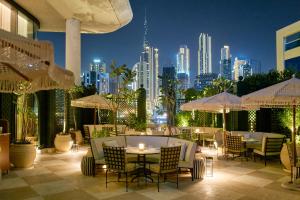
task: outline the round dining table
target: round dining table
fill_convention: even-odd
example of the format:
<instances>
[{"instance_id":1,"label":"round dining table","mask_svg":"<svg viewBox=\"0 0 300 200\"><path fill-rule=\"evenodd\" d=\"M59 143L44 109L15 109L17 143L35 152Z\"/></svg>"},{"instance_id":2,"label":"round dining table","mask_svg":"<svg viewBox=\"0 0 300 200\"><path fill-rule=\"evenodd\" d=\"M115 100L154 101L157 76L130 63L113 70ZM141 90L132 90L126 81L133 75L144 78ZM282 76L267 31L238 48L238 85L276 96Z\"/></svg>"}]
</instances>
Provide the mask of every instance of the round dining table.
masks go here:
<instances>
[{"instance_id":1,"label":"round dining table","mask_svg":"<svg viewBox=\"0 0 300 200\"><path fill-rule=\"evenodd\" d=\"M146 181L149 179L153 182L153 178L150 175L150 171L146 169L146 156L149 155L160 154L160 148L155 148L147 147L143 149L142 150L137 147L127 147L126 150L126 154L133 154L137 155L137 163L141 166L137 168L135 175L132 179L131 182L132 182L136 179L138 180L139 177L144 177Z\"/></svg>"}]
</instances>

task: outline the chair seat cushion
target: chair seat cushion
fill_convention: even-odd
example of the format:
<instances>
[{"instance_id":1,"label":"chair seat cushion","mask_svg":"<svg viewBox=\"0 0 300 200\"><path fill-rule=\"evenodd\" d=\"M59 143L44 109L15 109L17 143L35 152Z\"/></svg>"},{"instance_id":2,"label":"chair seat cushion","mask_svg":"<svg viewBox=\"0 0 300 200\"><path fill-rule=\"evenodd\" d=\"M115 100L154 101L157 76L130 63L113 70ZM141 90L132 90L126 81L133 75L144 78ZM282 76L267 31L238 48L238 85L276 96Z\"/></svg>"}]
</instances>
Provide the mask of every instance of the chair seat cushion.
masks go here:
<instances>
[{"instance_id":1,"label":"chair seat cushion","mask_svg":"<svg viewBox=\"0 0 300 200\"><path fill-rule=\"evenodd\" d=\"M96 159L95 162L95 164L100 164L105 165L105 160L103 159Z\"/></svg>"},{"instance_id":2,"label":"chair seat cushion","mask_svg":"<svg viewBox=\"0 0 300 200\"><path fill-rule=\"evenodd\" d=\"M130 154L126 154L126 161L129 163L136 163L138 161L137 156L138 155Z\"/></svg>"},{"instance_id":3,"label":"chair seat cushion","mask_svg":"<svg viewBox=\"0 0 300 200\"><path fill-rule=\"evenodd\" d=\"M191 164L189 163L191 162L183 161L179 161L178 167L181 168L192 168Z\"/></svg>"},{"instance_id":4,"label":"chair seat cushion","mask_svg":"<svg viewBox=\"0 0 300 200\"><path fill-rule=\"evenodd\" d=\"M147 155L146 158L146 162L151 163L159 163L160 159L160 154L156 154L152 155Z\"/></svg>"},{"instance_id":5,"label":"chair seat cushion","mask_svg":"<svg viewBox=\"0 0 300 200\"><path fill-rule=\"evenodd\" d=\"M176 172L176 169L166 170L160 170L160 165L158 164L151 164L150 167L150 171L158 174L161 173L167 173Z\"/></svg>"},{"instance_id":6,"label":"chair seat cushion","mask_svg":"<svg viewBox=\"0 0 300 200\"><path fill-rule=\"evenodd\" d=\"M136 165L133 163L127 163L125 168L125 172L131 172L135 170L136 169Z\"/></svg>"},{"instance_id":7,"label":"chair seat cushion","mask_svg":"<svg viewBox=\"0 0 300 200\"><path fill-rule=\"evenodd\" d=\"M266 154L259 149L254 149L254 151L253 152L260 155L264 156ZM266 156L269 156L280 155L280 152L268 152L267 151Z\"/></svg>"}]
</instances>

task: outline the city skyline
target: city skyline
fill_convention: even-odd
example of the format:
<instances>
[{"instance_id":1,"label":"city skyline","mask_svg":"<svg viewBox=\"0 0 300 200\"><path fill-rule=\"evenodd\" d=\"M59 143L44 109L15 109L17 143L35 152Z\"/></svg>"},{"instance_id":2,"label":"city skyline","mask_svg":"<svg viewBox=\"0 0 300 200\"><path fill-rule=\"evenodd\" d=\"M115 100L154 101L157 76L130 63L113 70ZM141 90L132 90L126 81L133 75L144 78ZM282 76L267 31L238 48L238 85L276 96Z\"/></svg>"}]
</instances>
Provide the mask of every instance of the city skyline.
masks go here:
<instances>
[{"instance_id":1,"label":"city skyline","mask_svg":"<svg viewBox=\"0 0 300 200\"><path fill-rule=\"evenodd\" d=\"M190 65L192 77L196 76L197 66L198 37L201 32L207 33L212 36L212 64L213 72L218 73L219 69L220 53L220 48L227 44L231 47L232 57L243 57L255 59L261 61L262 71L267 71L271 69L275 69L276 53L275 49L276 41L276 30L277 30L300 19L297 9L300 5L299 1L292 0L283 2L279 0L267 0L262 2L257 0L249 2L245 0L242 5L239 1L188 1L185 3L178 1L172 1L171 5L169 1L135 1L131 0L131 4L134 14L134 18L130 24L111 34L102 34L96 35L82 34L82 71L85 71L91 61L95 58L101 58L109 65L114 58L118 65L125 64L131 68L139 59L139 55L143 48L144 23L145 7L147 10L148 28L149 27L147 38L151 45L158 47L160 54L160 71L165 63L171 63L176 64L176 54L180 45L187 45L190 49ZM65 63L65 51L64 33L38 33L39 39L51 40L54 44L56 54L55 59L58 64L64 67ZM283 5L285 9L290 11L288 15L282 9ZM168 12L164 11L166 6L168 6ZM223 14L221 10L227 10ZM232 12L235 10L239 10L239 12Z\"/></svg>"}]
</instances>

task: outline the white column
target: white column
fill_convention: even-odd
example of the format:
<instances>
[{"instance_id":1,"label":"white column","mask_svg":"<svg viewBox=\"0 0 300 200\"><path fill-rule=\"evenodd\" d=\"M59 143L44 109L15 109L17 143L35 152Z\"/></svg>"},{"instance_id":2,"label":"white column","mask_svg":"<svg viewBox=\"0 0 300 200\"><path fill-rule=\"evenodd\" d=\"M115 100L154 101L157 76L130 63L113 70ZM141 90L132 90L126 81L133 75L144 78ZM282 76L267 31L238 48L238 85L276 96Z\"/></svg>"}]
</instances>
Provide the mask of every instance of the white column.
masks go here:
<instances>
[{"instance_id":1,"label":"white column","mask_svg":"<svg viewBox=\"0 0 300 200\"><path fill-rule=\"evenodd\" d=\"M76 19L67 19L66 22L66 62L65 64L67 69L73 72L75 77L75 84L77 85L81 85L81 77L80 79L81 71L81 42L80 25L80 21Z\"/></svg>"}]
</instances>

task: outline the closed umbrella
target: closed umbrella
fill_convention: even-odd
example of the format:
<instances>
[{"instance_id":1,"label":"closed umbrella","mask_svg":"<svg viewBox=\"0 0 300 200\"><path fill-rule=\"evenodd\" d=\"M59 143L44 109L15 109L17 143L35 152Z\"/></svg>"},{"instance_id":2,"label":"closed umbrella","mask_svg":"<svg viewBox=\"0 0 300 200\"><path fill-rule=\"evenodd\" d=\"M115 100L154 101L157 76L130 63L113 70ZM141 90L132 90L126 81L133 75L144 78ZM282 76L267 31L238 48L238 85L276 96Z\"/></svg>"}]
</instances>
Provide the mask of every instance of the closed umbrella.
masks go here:
<instances>
[{"instance_id":1,"label":"closed umbrella","mask_svg":"<svg viewBox=\"0 0 300 200\"><path fill-rule=\"evenodd\" d=\"M270 86L249 94L242 97L242 104L246 106L250 105L251 106L269 107L286 108L292 108L293 112L293 125L292 141L293 163L294 167L297 161L296 154L296 143L295 139L296 129L295 119L296 113L296 106L300 106L300 80L294 76L290 79L274 85Z\"/></svg>"}]
</instances>

